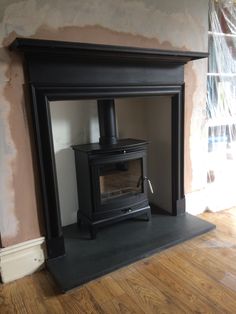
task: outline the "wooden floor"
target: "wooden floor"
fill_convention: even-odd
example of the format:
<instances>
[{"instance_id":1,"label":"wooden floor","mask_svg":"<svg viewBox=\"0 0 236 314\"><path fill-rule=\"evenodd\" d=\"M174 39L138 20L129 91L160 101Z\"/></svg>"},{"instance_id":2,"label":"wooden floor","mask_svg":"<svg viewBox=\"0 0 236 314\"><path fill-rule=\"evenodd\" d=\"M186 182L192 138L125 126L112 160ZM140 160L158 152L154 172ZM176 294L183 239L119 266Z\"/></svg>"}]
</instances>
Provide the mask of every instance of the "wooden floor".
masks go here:
<instances>
[{"instance_id":1,"label":"wooden floor","mask_svg":"<svg viewBox=\"0 0 236 314\"><path fill-rule=\"evenodd\" d=\"M66 294L59 294L49 274L45 270L1 287L0 296L0 313L109 313L224 313L236 313L236 208L216 213L204 213L201 217L217 225L217 229L209 233L169 249L117 271L89 283Z\"/></svg>"}]
</instances>

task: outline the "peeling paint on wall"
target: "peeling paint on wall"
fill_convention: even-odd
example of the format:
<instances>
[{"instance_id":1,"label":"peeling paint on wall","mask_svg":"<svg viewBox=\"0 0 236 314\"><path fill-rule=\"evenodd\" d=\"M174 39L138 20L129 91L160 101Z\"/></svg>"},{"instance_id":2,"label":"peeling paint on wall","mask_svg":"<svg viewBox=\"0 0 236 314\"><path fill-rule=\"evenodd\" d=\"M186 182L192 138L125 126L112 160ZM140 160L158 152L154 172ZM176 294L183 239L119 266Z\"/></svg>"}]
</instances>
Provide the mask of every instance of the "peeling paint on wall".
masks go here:
<instances>
[{"instance_id":1,"label":"peeling paint on wall","mask_svg":"<svg viewBox=\"0 0 236 314\"><path fill-rule=\"evenodd\" d=\"M2 241L4 246L21 242L40 235L37 207L34 171L27 119L24 107L22 61L4 48L17 36L48 39L134 46L154 48L207 51L207 17L208 1L180 0L174 2L170 0L122 0L118 1L110 0L24 0L6 1L2 0L0 4L0 107L0 214ZM192 143L197 139L191 137L202 116L201 112L204 105L204 88L203 84L205 73L203 65L198 68L199 63L195 66L188 66L187 71L191 77L195 77L194 93L190 85L187 94L190 118L188 128L190 142L186 149L190 148L189 162L187 166L187 171L198 168L199 163L194 156L196 147ZM187 190L200 185L196 178L191 178ZM197 178L197 174L193 172L193 176ZM196 184L191 185L195 179Z\"/></svg>"},{"instance_id":2,"label":"peeling paint on wall","mask_svg":"<svg viewBox=\"0 0 236 314\"><path fill-rule=\"evenodd\" d=\"M202 61L193 63L193 70L197 79L197 83L192 97L192 103L198 105L192 106L192 113L190 119L190 135L189 139L190 147L189 149L191 158L192 169L188 169L192 172L191 188L190 192L198 190L205 187L207 176L207 172L206 161L208 149L208 130L206 122L206 84L207 86L206 78L208 77L202 75L207 67L207 60L200 60ZM201 81L198 80L201 78Z\"/></svg>"},{"instance_id":3,"label":"peeling paint on wall","mask_svg":"<svg viewBox=\"0 0 236 314\"><path fill-rule=\"evenodd\" d=\"M206 127L206 78L207 60L199 60L192 63L188 63L185 67L185 133L185 193L190 193L204 187L206 183L206 175L205 160L206 156L203 151L207 151L207 147L206 132L207 128Z\"/></svg>"},{"instance_id":4,"label":"peeling paint on wall","mask_svg":"<svg viewBox=\"0 0 236 314\"><path fill-rule=\"evenodd\" d=\"M8 121L10 107L8 102L4 99L3 94L3 90L4 88L1 84L0 89L0 149L0 213L0 232L3 239L10 236L16 236L18 229L18 221L14 214L15 199L14 190L12 186L12 182L13 172L14 167L13 163L16 157L16 150L10 133Z\"/></svg>"},{"instance_id":5,"label":"peeling paint on wall","mask_svg":"<svg viewBox=\"0 0 236 314\"><path fill-rule=\"evenodd\" d=\"M9 122L9 117L11 104L9 102L4 96L4 90L9 81L6 75L6 73L9 68L10 58L5 48L0 48L0 230L1 238L4 239L10 237L16 236L19 228L19 222L17 218L14 213L15 207L15 191L13 187L14 162L17 157L17 152L14 141L11 134Z\"/></svg>"}]
</instances>

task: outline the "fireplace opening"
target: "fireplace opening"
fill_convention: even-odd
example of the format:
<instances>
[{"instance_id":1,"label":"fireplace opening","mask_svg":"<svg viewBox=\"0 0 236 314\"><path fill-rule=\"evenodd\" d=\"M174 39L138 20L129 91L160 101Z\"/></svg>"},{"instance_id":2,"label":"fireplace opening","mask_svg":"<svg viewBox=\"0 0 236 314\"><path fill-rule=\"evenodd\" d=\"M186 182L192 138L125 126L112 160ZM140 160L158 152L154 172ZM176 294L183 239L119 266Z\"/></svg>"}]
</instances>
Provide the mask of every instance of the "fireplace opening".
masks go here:
<instances>
[{"instance_id":1,"label":"fireplace opening","mask_svg":"<svg viewBox=\"0 0 236 314\"><path fill-rule=\"evenodd\" d=\"M116 127L113 133L116 139L116 144L99 144L101 137L101 102L99 108L97 100L58 101L50 103L53 137L57 174L61 215L62 219L62 226L67 226L76 223L79 215L79 221L83 214L87 217L93 213L97 214L93 218L96 223L102 219L109 219L111 223L121 220L134 217L136 212L144 224L150 218L149 205L153 208L161 208L172 214L171 191L171 96L150 96L144 97L115 98L112 102L113 120L112 125ZM91 160L92 164L86 169L88 165L84 160L93 152ZM91 237L95 238L96 232L90 229ZM76 163L75 164L72 146L74 150ZM87 191L95 185L94 190ZM89 172L90 166L94 170ZM105 107L111 104L106 102ZM86 218L85 224L89 223Z\"/></svg>"}]
</instances>

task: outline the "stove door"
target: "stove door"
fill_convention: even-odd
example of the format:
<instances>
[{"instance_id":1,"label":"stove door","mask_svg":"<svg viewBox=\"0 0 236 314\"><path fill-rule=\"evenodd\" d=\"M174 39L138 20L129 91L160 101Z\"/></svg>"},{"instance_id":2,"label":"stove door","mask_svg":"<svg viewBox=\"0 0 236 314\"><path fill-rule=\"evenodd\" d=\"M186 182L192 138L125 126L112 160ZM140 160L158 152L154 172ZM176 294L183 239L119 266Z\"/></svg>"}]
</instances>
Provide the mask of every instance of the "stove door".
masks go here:
<instances>
[{"instance_id":1,"label":"stove door","mask_svg":"<svg viewBox=\"0 0 236 314\"><path fill-rule=\"evenodd\" d=\"M93 182L93 186L95 205L95 210L101 212L107 212L112 213L113 211L129 209L146 199L146 184L143 179L146 175L146 155L144 151L136 153L119 154L118 156L114 156L97 159L95 165L94 163L92 172L95 179Z\"/></svg>"},{"instance_id":2,"label":"stove door","mask_svg":"<svg viewBox=\"0 0 236 314\"><path fill-rule=\"evenodd\" d=\"M137 159L123 161L120 161L102 165L99 172L100 198L101 204L105 204L111 201L122 199L129 197L135 196L143 192L142 167L142 159L141 158Z\"/></svg>"}]
</instances>

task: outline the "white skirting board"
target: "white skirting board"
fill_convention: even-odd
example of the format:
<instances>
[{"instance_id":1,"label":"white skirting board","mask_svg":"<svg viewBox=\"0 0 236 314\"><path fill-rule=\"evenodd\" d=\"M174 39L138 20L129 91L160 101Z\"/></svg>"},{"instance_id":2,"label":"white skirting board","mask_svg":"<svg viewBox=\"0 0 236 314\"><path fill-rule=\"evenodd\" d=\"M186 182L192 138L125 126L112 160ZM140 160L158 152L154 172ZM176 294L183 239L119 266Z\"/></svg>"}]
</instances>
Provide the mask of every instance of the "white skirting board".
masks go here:
<instances>
[{"instance_id":1,"label":"white skirting board","mask_svg":"<svg viewBox=\"0 0 236 314\"><path fill-rule=\"evenodd\" d=\"M31 274L40 269L44 266L45 256L46 258L45 249L45 240L44 236L39 238L27 241L14 245L4 248L0 249L0 269L1 279L3 283L6 283L23 277L27 275Z\"/></svg>"}]
</instances>

